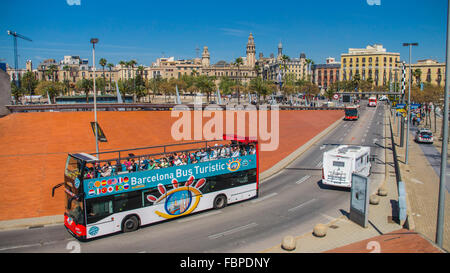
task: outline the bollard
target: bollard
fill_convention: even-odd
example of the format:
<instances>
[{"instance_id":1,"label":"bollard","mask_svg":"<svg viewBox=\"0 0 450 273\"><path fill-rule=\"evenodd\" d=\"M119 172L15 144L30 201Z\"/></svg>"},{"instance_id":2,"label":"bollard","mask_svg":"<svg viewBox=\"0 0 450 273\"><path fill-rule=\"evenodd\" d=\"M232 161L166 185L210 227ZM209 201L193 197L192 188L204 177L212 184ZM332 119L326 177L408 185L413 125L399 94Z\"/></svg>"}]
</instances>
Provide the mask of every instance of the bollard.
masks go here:
<instances>
[{"instance_id":1,"label":"bollard","mask_svg":"<svg viewBox=\"0 0 450 273\"><path fill-rule=\"evenodd\" d=\"M326 225L322 224L318 224L314 227L313 232L313 234L317 237L325 237L327 232L327 228L328 228Z\"/></svg>"},{"instance_id":2,"label":"bollard","mask_svg":"<svg viewBox=\"0 0 450 273\"><path fill-rule=\"evenodd\" d=\"M294 237L289 235L290 236L285 236L282 241L282 246L281 244L282 249L289 251L292 251L296 249L296 241Z\"/></svg>"},{"instance_id":3,"label":"bollard","mask_svg":"<svg viewBox=\"0 0 450 273\"><path fill-rule=\"evenodd\" d=\"M378 191L378 195L381 196L387 196L388 192L386 188L383 186L379 188Z\"/></svg>"},{"instance_id":4,"label":"bollard","mask_svg":"<svg viewBox=\"0 0 450 273\"><path fill-rule=\"evenodd\" d=\"M369 201L371 205L378 205L379 203L379 197L376 195L371 195L370 197L370 201Z\"/></svg>"}]
</instances>

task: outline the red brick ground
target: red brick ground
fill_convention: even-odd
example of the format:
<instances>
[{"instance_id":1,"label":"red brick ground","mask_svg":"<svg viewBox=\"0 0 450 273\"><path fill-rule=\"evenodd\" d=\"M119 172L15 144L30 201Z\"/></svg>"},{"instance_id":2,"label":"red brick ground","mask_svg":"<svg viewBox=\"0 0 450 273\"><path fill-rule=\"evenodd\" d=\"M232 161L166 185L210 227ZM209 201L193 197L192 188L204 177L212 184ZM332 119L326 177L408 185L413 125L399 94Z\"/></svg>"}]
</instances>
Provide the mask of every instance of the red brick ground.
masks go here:
<instances>
[{"instance_id":1,"label":"red brick ground","mask_svg":"<svg viewBox=\"0 0 450 273\"><path fill-rule=\"evenodd\" d=\"M370 253L378 250L380 251L374 253L442 253L442 251L420 235L418 233L404 229L393 232L382 235L366 240L362 241L339 248L327 251L326 253Z\"/></svg>"},{"instance_id":2,"label":"red brick ground","mask_svg":"<svg viewBox=\"0 0 450 273\"><path fill-rule=\"evenodd\" d=\"M53 186L63 181L63 172L68 152L95 152L95 141L90 123L94 118L93 112L44 112L42 113L22 113L9 115L0 119L0 220L6 220L62 214L64 205L62 191L58 189L53 199L51 196L51 190ZM178 118L171 118L171 112L165 111L131 111L127 112L98 112L98 120L108 139L108 143L100 143L100 151L150 146L171 143L175 143L171 136L171 126ZM280 111L280 138L278 150L271 152L261 152L260 157L260 164L261 172L266 170L298 148L343 116L343 111ZM204 118L203 123L207 122L210 118Z\"/></svg>"}]
</instances>

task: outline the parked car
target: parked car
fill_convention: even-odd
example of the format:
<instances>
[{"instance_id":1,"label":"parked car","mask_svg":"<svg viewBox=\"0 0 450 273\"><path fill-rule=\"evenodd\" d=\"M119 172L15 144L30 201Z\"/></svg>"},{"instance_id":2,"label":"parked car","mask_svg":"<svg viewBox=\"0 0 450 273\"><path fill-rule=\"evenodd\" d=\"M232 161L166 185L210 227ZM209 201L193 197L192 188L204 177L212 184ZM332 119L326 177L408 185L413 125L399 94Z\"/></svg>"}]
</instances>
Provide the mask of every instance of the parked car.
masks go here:
<instances>
[{"instance_id":1,"label":"parked car","mask_svg":"<svg viewBox=\"0 0 450 273\"><path fill-rule=\"evenodd\" d=\"M433 133L429 129L425 129L421 128L416 131L415 140L416 142L421 143L428 143L432 144L433 142Z\"/></svg>"}]
</instances>

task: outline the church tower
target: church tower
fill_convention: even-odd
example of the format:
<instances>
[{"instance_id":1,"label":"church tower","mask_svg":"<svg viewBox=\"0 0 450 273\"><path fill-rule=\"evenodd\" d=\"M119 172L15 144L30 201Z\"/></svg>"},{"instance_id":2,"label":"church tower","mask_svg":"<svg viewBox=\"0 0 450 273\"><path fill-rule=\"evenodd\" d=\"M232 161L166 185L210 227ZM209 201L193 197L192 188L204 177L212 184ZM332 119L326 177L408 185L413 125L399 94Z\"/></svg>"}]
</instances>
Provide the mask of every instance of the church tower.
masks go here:
<instances>
[{"instance_id":1,"label":"church tower","mask_svg":"<svg viewBox=\"0 0 450 273\"><path fill-rule=\"evenodd\" d=\"M277 60L281 60L282 56L283 56L282 49L282 45L281 40L278 45L278 51Z\"/></svg>"},{"instance_id":2,"label":"church tower","mask_svg":"<svg viewBox=\"0 0 450 273\"><path fill-rule=\"evenodd\" d=\"M208 50L208 48L206 45L203 50L202 57L202 66L205 67L209 67L210 65L210 54Z\"/></svg>"},{"instance_id":3,"label":"church tower","mask_svg":"<svg viewBox=\"0 0 450 273\"><path fill-rule=\"evenodd\" d=\"M256 52L254 40L252 33L251 32L248 39L247 48L247 52L246 50L247 56L247 65L253 68L254 66L255 68L256 58Z\"/></svg>"}]
</instances>

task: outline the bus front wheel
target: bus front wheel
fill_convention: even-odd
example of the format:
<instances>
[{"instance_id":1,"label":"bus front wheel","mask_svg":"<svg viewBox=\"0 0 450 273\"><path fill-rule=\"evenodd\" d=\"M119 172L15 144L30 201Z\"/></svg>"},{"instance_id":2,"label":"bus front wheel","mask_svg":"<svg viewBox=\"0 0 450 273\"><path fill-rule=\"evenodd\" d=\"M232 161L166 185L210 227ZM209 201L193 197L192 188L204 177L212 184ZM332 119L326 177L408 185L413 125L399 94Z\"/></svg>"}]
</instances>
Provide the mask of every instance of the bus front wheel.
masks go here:
<instances>
[{"instance_id":1,"label":"bus front wheel","mask_svg":"<svg viewBox=\"0 0 450 273\"><path fill-rule=\"evenodd\" d=\"M131 232L137 230L139 227L139 221L137 217L135 216L129 216L131 217L127 217L123 222L122 227L123 232Z\"/></svg>"},{"instance_id":2,"label":"bus front wheel","mask_svg":"<svg viewBox=\"0 0 450 273\"><path fill-rule=\"evenodd\" d=\"M224 208L227 204L227 197L224 195L219 195L215 197L214 202L214 208L216 209L220 209Z\"/></svg>"}]
</instances>

